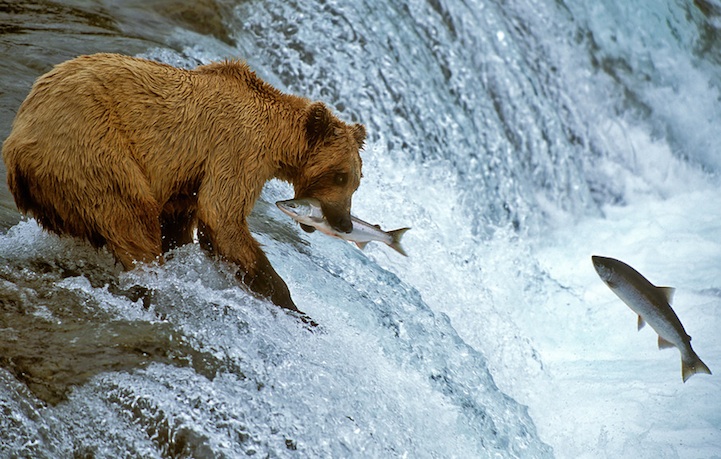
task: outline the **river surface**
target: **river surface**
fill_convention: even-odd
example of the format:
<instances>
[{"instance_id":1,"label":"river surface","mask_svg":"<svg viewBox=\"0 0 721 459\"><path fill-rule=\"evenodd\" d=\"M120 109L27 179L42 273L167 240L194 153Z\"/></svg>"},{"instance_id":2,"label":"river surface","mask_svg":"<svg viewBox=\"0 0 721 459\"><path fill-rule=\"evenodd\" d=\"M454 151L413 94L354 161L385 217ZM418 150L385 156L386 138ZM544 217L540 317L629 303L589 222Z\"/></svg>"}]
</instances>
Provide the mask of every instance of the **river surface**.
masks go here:
<instances>
[{"instance_id":1,"label":"river surface","mask_svg":"<svg viewBox=\"0 0 721 459\"><path fill-rule=\"evenodd\" d=\"M303 232L272 204L293 195L290 185L269 181L249 221L252 230L302 309L321 325L315 331L244 291L229 273L194 244L175 250L164 265L123 272L108 253L77 240L52 236L18 212L0 171L0 458L320 457L721 458L721 379L700 374L682 383L678 350L657 351L653 330L636 331L636 317L598 278L589 259L594 254L621 258L656 284L677 287L674 307L700 356L715 373L721 373L721 146L721 4L716 0L677 1L667 0L404 0L400 1L70 0L66 1L0 1L0 139L7 138L14 115L35 79L54 65L81 54L115 51L188 68L226 58L241 58L278 89L326 102L342 119L367 125L363 183L354 197L353 214L388 228L413 227L403 238L408 258L374 242L363 251L342 241Z\"/></svg>"}]
</instances>

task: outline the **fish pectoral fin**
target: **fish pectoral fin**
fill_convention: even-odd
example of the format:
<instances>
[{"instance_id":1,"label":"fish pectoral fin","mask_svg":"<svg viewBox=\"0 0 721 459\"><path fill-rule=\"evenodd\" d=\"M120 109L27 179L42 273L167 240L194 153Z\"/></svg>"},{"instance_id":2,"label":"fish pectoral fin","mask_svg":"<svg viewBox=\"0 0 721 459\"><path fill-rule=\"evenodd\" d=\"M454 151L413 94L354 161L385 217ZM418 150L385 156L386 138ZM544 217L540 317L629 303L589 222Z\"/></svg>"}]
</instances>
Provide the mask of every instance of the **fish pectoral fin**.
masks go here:
<instances>
[{"instance_id":1,"label":"fish pectoral fin","mask_svg":"<svg viewBox=\"0 0 721 459\"><path fill-rule=\"evenodd\" d=\"M673 299L675 292L675 288L671 287L657 287L657 288L662 294L667 301L668 305L672 305Z\"/></svg>"},{"instance_id":2,"label":"fish pectoral fin","mask_svg":"<svg viewBox=\"0 0 721 459\"><path fill-rule=\"evenodd\" d=\"M638 315L638 319L637 330L641 330L646 324L646 323L642 316Z\"/></svg>"},{"instance_id":3,"label":"fish pectoral fin","mask_svg":"<svg viewBox=\"0 0 721 459\"><path fill-rule=\"evenodd\" d=\"M659 335L658 338L658 348L661 349L665 349L673 347L675 347L675 345L667 340L666 340Z\"/></svg>"}]
</instances>

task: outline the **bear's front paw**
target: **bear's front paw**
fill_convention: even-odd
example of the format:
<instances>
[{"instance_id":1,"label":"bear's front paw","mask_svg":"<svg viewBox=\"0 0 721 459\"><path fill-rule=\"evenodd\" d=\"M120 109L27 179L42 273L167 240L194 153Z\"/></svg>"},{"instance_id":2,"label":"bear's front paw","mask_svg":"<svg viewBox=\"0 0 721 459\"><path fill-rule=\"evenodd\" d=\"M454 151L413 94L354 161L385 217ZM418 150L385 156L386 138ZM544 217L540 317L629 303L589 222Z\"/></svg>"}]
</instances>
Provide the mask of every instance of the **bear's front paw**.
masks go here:
<instances>
[{"instance_id":1,"label":"bear's front paw","mask_svg":"<svg viewBox=\"0 0 721 459\"><path fill-rule=\"evenodd\" d=\"M278 306L291 311L303 314L296 306L291 297L290 292L286 284L270 265L264 256L258 264L260 265L257 274L249 279L250 276L242 272L237 272L238 276L249 287L251 291L264 298L268 299Z\"/></svg>"}]
</instances>

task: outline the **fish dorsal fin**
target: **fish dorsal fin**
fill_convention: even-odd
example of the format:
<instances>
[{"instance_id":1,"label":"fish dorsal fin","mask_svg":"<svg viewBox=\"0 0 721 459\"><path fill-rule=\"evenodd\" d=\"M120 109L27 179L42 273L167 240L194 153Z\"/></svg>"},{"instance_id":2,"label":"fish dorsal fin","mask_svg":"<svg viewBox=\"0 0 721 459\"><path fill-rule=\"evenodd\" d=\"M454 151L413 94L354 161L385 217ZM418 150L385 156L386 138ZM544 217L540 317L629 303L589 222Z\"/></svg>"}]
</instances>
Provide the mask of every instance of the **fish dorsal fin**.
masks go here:
<instances>
[{"instance_id":1,"label":"fish dorsal fin","mask_svg":"<svg viewBox=\"0 0 721 459\"><path fill-rule=\"evenodd\" d=\"M646 323L642 316L638 315L638 321L637 330L641 330L646 324Z\"/></svg>"},{"instance_id":2,"label":"fish dorsal fin","mask_svg":"<svg viewBox=\"0 0 721 459\"><path fill-rule=\"evenodd\" d=\"M672 306L672 303L675 291L675 288L671 287L657 287L657 288L666 299L668 304Z\"/></svg>"},{"instance_id":3,"label":"fish dorsal fin","mask_svg":"<svg viewBox=\"0 0 721 459\"><path fill-rule=\"evenodd\" d=\"M666 340L659 335L658 338L658 348L661 349L666 349L671 347L675 347L675 345L667 340Z\"/></svg>"}]
</instances>

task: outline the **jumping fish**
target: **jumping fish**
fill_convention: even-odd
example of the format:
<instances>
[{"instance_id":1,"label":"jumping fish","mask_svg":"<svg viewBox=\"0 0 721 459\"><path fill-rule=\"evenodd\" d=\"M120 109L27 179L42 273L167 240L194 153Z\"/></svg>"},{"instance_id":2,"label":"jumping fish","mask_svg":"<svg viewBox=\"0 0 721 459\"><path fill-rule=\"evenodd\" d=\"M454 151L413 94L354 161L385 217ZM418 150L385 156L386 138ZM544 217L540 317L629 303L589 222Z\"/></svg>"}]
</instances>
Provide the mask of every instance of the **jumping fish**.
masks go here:
<instances>
[{"instance_id":1,"label":"jumping fish","mask_svg":"<svg viewBox=\"0 0 721 459\"><path fill-rule=\"evenodd\" d=\"M323 213L320 202L312 197L303 199L289 200L275 202L278 208L293 219L302 224L313 227L327 235L355 243L361 250L371 241L383 242L401 254L408 256L400 243L402 235L411 228L402 228L387 232L382 230L380 226L371 224L352 216L353 230L349 233L339 232L330 226Z\"/></svg>"},{"instance_id":2,"label":"jumping fish","mask_svg":"<svg viewBox=\"0 0 721 459\"><path fill-rule=\"evenodd\" d=\"M693 375L697 373L711 374L710 369L704 364L691 347L691 337L687 335L679 319L671 307L674 289L669 287L657 287L650 283L643 275L627 264L616 259L598 256L592 256L592 261L596 271L605 284L628 306L638 314L638 327L639 331L647 322L658 334L658 345L659 349L674 347L678 348L681 354L682 362L682 376L684 383Z\"/></svg>"}]
</instances>

